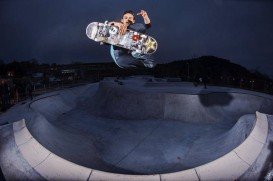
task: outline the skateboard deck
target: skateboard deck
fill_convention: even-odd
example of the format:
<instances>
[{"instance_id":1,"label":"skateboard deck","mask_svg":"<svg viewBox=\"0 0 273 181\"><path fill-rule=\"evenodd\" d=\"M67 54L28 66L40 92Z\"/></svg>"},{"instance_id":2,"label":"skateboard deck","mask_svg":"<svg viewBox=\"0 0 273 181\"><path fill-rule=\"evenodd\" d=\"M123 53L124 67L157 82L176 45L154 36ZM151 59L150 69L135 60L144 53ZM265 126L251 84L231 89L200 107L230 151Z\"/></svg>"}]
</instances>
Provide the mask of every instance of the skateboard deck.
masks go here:
<instances>
[{"instance_id":1,"label":"skateboard deck","mask_svg":"<svg viewBox=\"0 0 273 181\"><path fill-rule=\"evenodd\" d=\"M107 22L103 23L97 22L92 22L87 26L86 31L86 35L91 39L97 42L99 42L109 44L123 48L134 51L137 53L144 54L153 54L157 49L158 45L155 39L150 36L128 29L124 35L119 35L119 28L115 26L109 25L107 25Z\"/></svg>"}]
</instances>

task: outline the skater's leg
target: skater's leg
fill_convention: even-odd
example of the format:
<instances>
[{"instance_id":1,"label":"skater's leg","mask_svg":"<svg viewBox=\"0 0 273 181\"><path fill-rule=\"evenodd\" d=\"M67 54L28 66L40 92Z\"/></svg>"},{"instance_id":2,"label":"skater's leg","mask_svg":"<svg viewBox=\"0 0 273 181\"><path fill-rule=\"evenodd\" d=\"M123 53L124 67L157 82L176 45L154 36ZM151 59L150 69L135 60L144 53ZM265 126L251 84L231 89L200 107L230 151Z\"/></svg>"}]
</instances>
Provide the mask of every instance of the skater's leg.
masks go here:
<instances>
[{"instance_id":1,"label":"skater's leg","mask_svg":"<svg viewBox=\"0 0 273 181\"><path fill-rule=\"evenodd\" d=\"M124 52L121 50L115 50L114 51L113 46L111 46L110 51L110 53L113 59L118 66L122 68L134 68L143 66L142 62L140 60L133 57L132 56L131 54L128 54Z\"/></svg>"}]
</instances>

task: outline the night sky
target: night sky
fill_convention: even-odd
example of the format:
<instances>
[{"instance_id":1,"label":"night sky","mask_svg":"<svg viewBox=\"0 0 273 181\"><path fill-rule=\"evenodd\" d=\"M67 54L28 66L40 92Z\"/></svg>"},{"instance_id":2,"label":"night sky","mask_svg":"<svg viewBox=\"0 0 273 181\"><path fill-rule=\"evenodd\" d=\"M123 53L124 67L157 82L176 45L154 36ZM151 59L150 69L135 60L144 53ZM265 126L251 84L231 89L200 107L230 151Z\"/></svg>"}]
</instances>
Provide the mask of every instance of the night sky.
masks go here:
<instances>
[{"instance_id":1,"label":"night sky","mask_svg":"<svg viewBox=\"0 0 273 181\"><path fill-rule=\"evenodd\" d=\"M69 63L78 61L91 63L94 62L108 62L112 61L110 55L108 46L101 46L97 43L87 38L85 34L85 28L90 22L97 21L103 22L106 20L120 20L123 11L130 9L136 12L142 9L146 10L152 22L152 28L146 33L157 39L159 46L158 50L155 55L155 60L159 63L191 58L206 55L212 55L231 60L232 62L240 64L250 69L256 69L273 77L273 26L273 0L179 0L175 1L159 0L55 0L0 0L0 59L6 62L14 60L28 60L34 58L38 59L42 63ZM143 22L142 18L138 17L136 22Z\"/></svg>"}]
</instances>

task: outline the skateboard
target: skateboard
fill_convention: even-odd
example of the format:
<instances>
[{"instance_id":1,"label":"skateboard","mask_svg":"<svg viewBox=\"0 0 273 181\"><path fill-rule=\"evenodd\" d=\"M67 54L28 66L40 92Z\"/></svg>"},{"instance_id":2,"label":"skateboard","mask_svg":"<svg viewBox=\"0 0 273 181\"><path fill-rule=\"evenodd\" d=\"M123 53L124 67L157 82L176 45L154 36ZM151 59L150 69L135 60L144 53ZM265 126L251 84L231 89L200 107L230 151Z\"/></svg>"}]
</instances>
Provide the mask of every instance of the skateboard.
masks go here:
<instances>
[{"instance_id":1,"label":"skateboard","mask_svg":"<svg viewBox=\"0 0 273 181\"><path fill-rule=\"evenodd\" d=\"M119 35L119 28L115 26L110 25L109 26L107 20L105 23L95 22L90 23L87 27L86 30L86 35L91 39L97 42L109 44L123 48L130 50L137 53L144 54L152 54L157 50L158 44L156 40L150 36L128 29L124 35Z\"/></svg>"}]
</instances>

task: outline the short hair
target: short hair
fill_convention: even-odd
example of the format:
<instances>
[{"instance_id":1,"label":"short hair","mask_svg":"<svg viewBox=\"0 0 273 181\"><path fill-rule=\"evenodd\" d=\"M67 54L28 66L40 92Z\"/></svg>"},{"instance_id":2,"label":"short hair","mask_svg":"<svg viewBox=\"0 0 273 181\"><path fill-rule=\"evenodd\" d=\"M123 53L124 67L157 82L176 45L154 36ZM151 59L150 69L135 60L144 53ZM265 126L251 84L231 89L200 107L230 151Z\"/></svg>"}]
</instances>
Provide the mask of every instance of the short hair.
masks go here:
<instances>
[{"instance_id":1,"label":"short hair","mask_svg":"<svg viewBox=\"0 0 273 181\"><path fill-rule=\"evenodd\" d=\"M134 19L135 19L135 15L133 11L132 10L128 10L124 12L122 16L122 18L125 14L129 14L133 15Z\"/></svg>"}]
</instances>

